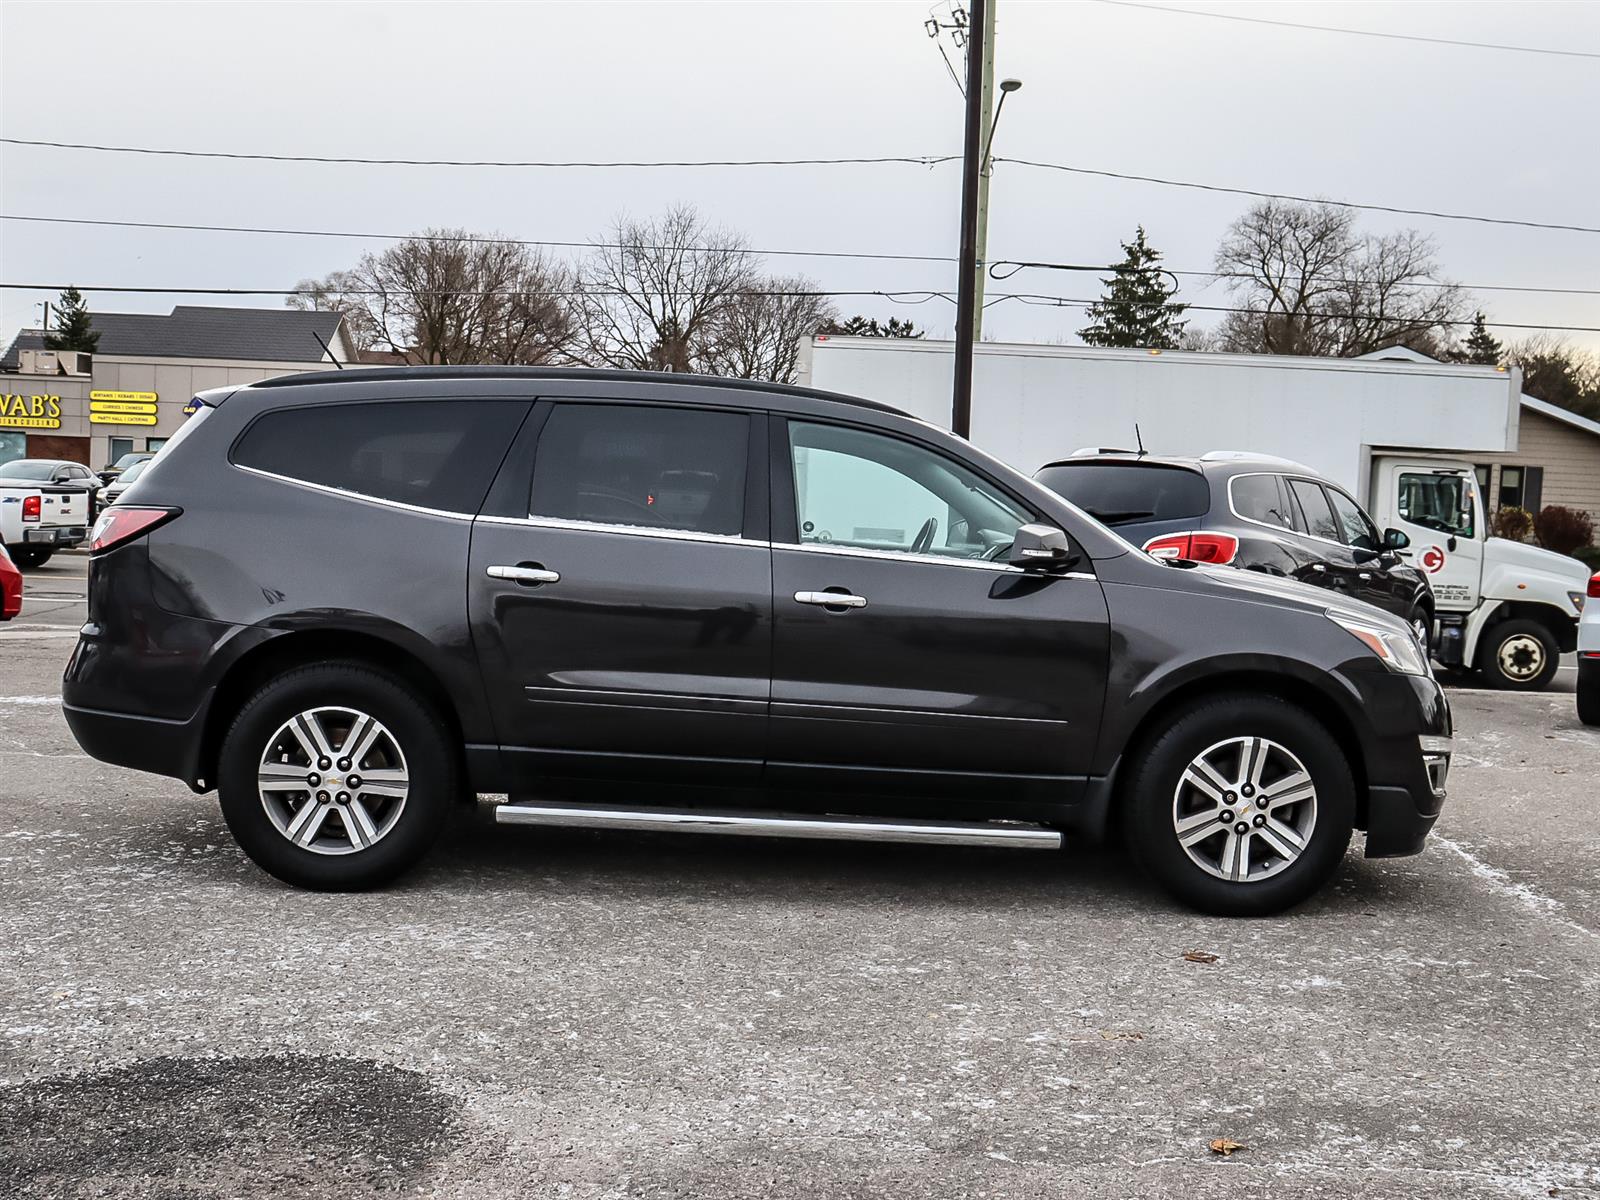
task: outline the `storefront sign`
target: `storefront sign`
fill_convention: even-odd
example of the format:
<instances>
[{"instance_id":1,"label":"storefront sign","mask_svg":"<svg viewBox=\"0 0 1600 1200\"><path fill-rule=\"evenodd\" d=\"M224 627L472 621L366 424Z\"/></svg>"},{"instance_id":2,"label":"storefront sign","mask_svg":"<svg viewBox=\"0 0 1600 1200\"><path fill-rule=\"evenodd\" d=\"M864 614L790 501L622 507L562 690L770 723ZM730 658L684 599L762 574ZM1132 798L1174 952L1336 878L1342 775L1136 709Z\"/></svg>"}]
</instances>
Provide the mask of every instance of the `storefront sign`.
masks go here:
<instances>
[{"instance_id":1,"label":"storefront sign","mask_svg":"<svg viewBox=\"0 0 1600 1200\"><path fill-rule=\"evenodd\" d=\"M154 403L159 399L156 392L108 390L92 390L90 394L91 401L113 401Z\"/></svg>"},{"instance_id":2,"label":"storefront sign","mask_svg":"<svg viewBox=\"0 0 1600 1200\"><path fill-rule=\"evenodd\" d=\"M0 400L0 428L23 429L59 429L61 425L61 404L59 395L36 395L6 394Z\"/></svg>"},{"instance_id":3,"label":"storefront sign","mask_svg":"<svg viewBox=\"0 0 1600 1200\"><path fill-rule=\"evenodd\" d=\"M88 418L91 424L108 425L139 426L155 426L158 422L158 416L149 414L131 414L91 412Z\"/></svg>"},{"instance_id":4,"label":"storefront sign","mask_svg":"<svg viewBox=\"0 0 1600 1200\"><path fill-rule=\"evenodd\" d=\"M123 414L127 413L153 415L157 414L157 407L155 403L91 400L90 407L91 413L114 413Z\"/></svg>"}]
</instances>

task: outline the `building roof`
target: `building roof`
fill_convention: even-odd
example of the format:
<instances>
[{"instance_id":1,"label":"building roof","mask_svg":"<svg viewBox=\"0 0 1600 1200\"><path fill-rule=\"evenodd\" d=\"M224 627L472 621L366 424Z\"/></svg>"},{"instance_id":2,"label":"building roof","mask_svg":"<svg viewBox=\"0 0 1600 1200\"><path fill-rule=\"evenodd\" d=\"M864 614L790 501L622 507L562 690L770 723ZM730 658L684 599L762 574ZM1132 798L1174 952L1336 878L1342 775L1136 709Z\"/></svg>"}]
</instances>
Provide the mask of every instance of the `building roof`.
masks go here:
<instances>
[{"instance_id":1,"label":"building roof","mask_svg":"<svg viewBox=\"0 0 1600 1200\"><path fill-rule=\"evenodd\" d=\"M1558 406L1528 395L1524 393L1521 397L1521 405L1525 409L1564 423L1593 435L1600 436L1600 423Z\"/></svg>"},{"instance_id":2,"label":"building roof","mask_svg":"<svg viewBox=\"0 0 1600 1200\"><path fill-rule=\"evenodd\" d=\"M337 312L195 306L176 306L169 315L92 312L92 328L100 334L96 354L144 358L215 359L261 362L316 363L328 360L318 336L331 347L335 346L343 317ZM45 349L43 330L23 329L0 358L0 370L16 371L21 349Z\"/></svg>"}]
</instances>

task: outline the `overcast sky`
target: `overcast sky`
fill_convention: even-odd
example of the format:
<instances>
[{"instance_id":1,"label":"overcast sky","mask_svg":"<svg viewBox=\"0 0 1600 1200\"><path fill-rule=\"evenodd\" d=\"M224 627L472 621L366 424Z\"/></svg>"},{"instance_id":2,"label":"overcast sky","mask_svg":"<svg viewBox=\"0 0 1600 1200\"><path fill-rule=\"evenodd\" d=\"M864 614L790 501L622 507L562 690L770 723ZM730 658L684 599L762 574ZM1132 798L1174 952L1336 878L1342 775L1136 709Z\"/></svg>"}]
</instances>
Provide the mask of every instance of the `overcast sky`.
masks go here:
<instances>
[{"instance_id":1,"label":"overcast sky","mask_svg":"<svg viewBox=\"0 0 1600 1200\"><path fill-rule=\"evenodd\" d=\"M102 4L6 0L0 7L0 129L6 137L261 153L433 158L668 159L960 154L960 97L924 27L929 3L316 3ZM1600 226L1600 59L1513 53L1280 28L1099 3L998 1L997 73L1025 80L998 129L995 154L1230 186L1548 222ZM8 214L404 233L434 225L560 241L598 238L614 213L645 216L688 201L759 248L953 254L958 236L959 164L624 170L549 170L260 163L107 154L0 145L0 207ZM281 288L350 264L375 241L50 226L0 221L0 280L49 284ZM999 165L992 187L991 258L1110 262L1139 221L1173 268L1203 270L1246 198ZM1171 3L1184 8L1424 36L1600 52L1600 5L1589 3ZM1412 225L1434 236L1447 275L1465 284L1600 289L1600 235L1362 213L1361 228L1379 232ZM954 289L955 265L770 258L773 271L803 271L827 289ZM1492 320L1600 327L1600 297L1480 291ZM987 333L1008 340L1074 340L1082 312L1005 302L988 311ZM843 311L907 316L941 336L954 324L951 304L844 300ZM167 311L173 303L280 304L276 301L89 293L97 310ZM1093 297L1092 277L1030 271L990 288ZM37 321L43 291L0 294L0 338ZM1226 291L1187 280L1183 299L1225 305Z\"/></svg>"}]
</instances>

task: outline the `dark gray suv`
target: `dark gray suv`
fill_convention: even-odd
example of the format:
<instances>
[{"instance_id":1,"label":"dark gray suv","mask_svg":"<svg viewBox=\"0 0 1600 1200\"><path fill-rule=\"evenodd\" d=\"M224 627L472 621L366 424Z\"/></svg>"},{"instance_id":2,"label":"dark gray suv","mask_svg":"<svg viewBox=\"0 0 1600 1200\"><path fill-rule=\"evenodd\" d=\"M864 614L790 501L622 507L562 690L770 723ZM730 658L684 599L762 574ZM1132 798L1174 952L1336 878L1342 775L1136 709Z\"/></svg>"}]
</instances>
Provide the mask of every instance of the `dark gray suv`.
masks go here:
<instances>
[{"instance_id":1,"label":"dark gray suv","mask_svg":"<svg viewBox=\"0 0 1600 1200\"><path fill-rule=\"evenodd\" d=\"M500 822L1039 848L1119 830L1158 881L1191 904L1222 914L1268 913L1306 898L1330 876L1359 828L1369 856L1417 854L1442 805L1452 732L1448 707L1408 626L1375 608L1279 578L1154 560L1046 489L953 437L881 405L795 388L693 377L507 368L432 368L305 375L201 394L194 416L93 531L88 620L65 674L65 716L91 755L219 792L223 814L244 851L279 879L324 890L377 886L419 860L451 807L501 792Z\"/></svg>"}]
</instances>

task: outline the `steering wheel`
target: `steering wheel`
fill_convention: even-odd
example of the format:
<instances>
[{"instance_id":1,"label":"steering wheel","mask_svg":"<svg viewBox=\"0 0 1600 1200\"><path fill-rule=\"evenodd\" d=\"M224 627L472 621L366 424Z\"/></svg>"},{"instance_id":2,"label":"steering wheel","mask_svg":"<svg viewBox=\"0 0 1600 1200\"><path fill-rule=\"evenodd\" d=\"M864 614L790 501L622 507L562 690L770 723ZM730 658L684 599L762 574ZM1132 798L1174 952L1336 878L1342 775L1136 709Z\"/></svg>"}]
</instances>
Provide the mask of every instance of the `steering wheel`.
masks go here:
<instances>
[{"instance_id":1,"label":"steering wheel","mask_svg":"<svg viewBox=\"0 0 1600 1200\"><path fill-rule=\"evenodd\" d=\"M910 548L910 553L924 553L928 551L938 527L938 518L931 515L922 525L918 531Z\"/></svg>"}]
</instances>

